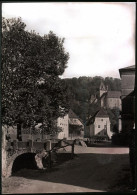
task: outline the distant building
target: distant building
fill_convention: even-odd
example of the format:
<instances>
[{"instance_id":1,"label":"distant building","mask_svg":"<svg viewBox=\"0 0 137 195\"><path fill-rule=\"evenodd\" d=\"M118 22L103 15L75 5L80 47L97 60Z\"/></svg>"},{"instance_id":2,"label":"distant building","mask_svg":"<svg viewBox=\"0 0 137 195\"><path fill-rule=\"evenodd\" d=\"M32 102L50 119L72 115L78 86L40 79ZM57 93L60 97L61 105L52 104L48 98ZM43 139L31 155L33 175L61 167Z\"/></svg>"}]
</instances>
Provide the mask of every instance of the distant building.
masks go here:
<instances>
[{"instance_id":1,"label":"distant building","mask_svg":"<svg viewBox=\"0 0 137 195\"><path fill-rule=\"evenodd\" d=\"M84 126L81 120L82 119L78 119L80 118L70 109L68 114L69 116L69 139L84 138Z\"/></svg>"},{"instance_id":2,"label":"distant building","mask_svg":"<svg viewBox=\"0 0 137 195\"><path fill-rule=\"evenodd\" d=\"M67 114L63 117L59 117L57 120L57 126L62 129L62 131L58 133L55 137L55 138L60 139L67 138L65 139L70 139L83 138L84 136L84 126L83 124L77 115L70 109L68 114Z\"/></svg>"},{"instance_id":3,"label":"distant building","mask_svg":"<svg viewBox=\"0 0 137 195\"><path fill-rule=\"evenodd\" d=\"M100 95L98 99L97 99L95 95L92 95L91 98L90 103L95 103L99 102L100 106L100 107L105 108L111 108L109 109L118 108L120 111L121 109L121 91L108 91L108 86L105 86L102 80L100 86L99 91L99 95Z\"/></svg>"},{"instance_id":4,"label":"distant building","mask_svg":"<svg viewBox=\"0 0 137 195\"><path fill-rule=\"evenodd\" d=\"M101 137L105 139L111 139L112 133L110 130L110 120L108 115L106 109L102 108L100 110L96 112L93 116L90 117L86 123L85 132L85 137L87 137L91 138L95 136L97 137L98 135L98 138Z\"/></svg>"},{"instance_id":5,"label":"distant building","mask_svg":"<svg viewBox=\"0 0 137 195\"><path fill-rule=\"evenodd\" d=\"M104 93L103 93L101 97L100 98L100 103L101 107L110 108L110 109L117 108L120 110L121 110L121 98L120 100L121 95L121 91L108 91Z\"/></svg>"},{"instance_id":6,"label":"distant building","mask_svg":"<svg viewBox=\"0 0 137 195\"><path fill-rule=\"evenodd\" d=\"M63 117L59 117L57 120L57 126L61 128L62 130L62 131L58 133L57 138L59 139L68 138L69 134L69 115L67 114Z\"/></svg>"},{"instance_id":7,"label":"distant building","mask_svg":"<svg viewBox=\"0 0 137 195\"><path fill-rule=\"evenodd\" d=\"M43 130L43 132L41 128L42 124L40 123L38 123L32 131L31 128L26 129L22 129L22 140L24 141L28 139L32 139L35 141L40 141L46 139L64 139L62 138L71 139L84 138L84 126L82 122L76 114L71 110L68 111L70 112L63 117L60 117L55 121L57 126L60 130L61 131L53 135L50 135L46 133L46 130Z\"/></svg>"},{"instance_id":8,"label":"distant building","mask_svg":"<svg viewBox=\"0 0 137 195\"><path fill-rule=\"evenodd\" d=\"M119 68L119 72L121 77L122 86L121 93L122 106L121 119L122 120L121 129L123 132L127 132L133 128L135 121L135 65L131 66L130 66L120 69Z\"/></svg>"}]
</instances>

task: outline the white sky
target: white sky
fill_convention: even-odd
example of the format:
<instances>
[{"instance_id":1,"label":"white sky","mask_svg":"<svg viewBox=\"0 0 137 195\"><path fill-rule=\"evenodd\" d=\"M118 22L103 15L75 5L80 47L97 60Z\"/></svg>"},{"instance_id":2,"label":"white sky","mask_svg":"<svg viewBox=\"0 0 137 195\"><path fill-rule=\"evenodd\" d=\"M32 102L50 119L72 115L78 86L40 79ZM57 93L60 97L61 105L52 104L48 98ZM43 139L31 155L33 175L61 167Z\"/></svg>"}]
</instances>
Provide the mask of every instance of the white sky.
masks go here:
<instances>
[{"instance_id":1,"label":"white sky","mask_svg":"<svg viewBox=\"0 0 137 195\"><path fill-rule=\"evenodd\" d=\"M135 2L125 2L121 3L119 2L111 3L74 2L56 3L50 2L52 3L2 3L2 16L7 18L16 17L21 17L23 21L27 24L27 30L34 30L42 35L47 33L51 30L59 36L65 38L65 42L64 46L66 50L70 53L70 58L68 63L68 67L63 74L63 78L69 77L90 76L104 76L102 77L110 76L119 78L119 73L118 69L135 64Z\"/></svg>"}]
</instances>

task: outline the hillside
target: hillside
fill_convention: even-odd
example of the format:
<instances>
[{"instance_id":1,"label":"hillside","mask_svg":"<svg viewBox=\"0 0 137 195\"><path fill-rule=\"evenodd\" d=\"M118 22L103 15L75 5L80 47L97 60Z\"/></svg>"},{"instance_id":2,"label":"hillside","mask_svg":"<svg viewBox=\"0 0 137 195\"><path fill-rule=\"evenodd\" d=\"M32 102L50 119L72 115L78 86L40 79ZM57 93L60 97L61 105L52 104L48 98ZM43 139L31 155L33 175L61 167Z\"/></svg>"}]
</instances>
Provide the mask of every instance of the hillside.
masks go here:
<instances>
[{"instance_id":1,"label":"hillside","mask_svg":"<svg viewBox=\"0 0 137 195\"><path fill-rule=\"evenodd\" d=\"M120 91L121 89L121 80L116 78L109 77L103 78L99 76L94 76L96 77L88 77L70 78L64 79L65 82L68 89L70 101L70 107L83 121L84 124L85 122L87 117L93 113L97 109L98 105L91 106L91 104L89 107L89 104L91 96L96 94L97 98L99 95L99 89L101 81L107 86L109 91Z\"/></svg>"}]
</instances>

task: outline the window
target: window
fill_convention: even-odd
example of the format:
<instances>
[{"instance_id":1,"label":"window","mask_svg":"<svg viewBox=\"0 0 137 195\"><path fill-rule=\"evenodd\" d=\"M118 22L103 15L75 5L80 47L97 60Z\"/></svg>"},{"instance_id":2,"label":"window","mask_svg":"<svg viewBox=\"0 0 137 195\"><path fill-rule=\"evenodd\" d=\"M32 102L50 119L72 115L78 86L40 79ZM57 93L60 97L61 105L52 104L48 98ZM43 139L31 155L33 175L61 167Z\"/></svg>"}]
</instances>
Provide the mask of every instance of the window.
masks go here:
<instances>
[{"instance_id":1,"label":"window","mask_svg":"<svg viewBox=\"0 0 137 195\"><path fill-rule=\"evenodd\" d=\"M105 126L104 124L104 128L107 128L106 124Z\"/></svg>"},{"instance_id":2,"label":"window","mask_svg":"<svg viewBox=\"0 0 137 195\"><path fill-rule=\"evenodd\" d=\"M100 125L98 125L98 128L100 128Z\"/></svg>"},{"instance_id":3,"label":"window","mask_svg":"<svg viewBox=\"0 0 137 195\"><path fill-rule=\"evenodd\" d=\"M103 119L100 120L103 121Z\"/></svg>"}]
</instances>

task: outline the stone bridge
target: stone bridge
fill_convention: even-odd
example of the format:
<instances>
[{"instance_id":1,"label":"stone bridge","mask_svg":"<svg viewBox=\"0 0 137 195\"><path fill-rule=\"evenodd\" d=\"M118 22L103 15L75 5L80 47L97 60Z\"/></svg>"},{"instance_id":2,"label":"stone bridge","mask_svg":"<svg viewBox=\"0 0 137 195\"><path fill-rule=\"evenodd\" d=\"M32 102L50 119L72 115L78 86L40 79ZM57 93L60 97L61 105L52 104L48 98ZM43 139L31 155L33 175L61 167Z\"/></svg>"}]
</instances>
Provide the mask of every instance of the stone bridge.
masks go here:
<instances>
[{"instance_id":1,"label":"stone bridge","mask_svg":"<svg viewBox=\"0 0 137 195\"><path fill-rule=\"evenodd\" d=\"M26 154L31 153L35 154L35 160L38 168L42 169L43 167L42 161L42 157L43 157L47 155L47 151L51 150L51 142L52 141L48 140L45 142L34 142L31 140L29 140L25 142L15 140L12 142L6 142L5 147L6 148L2 148L2 176L7 177L8 177L12 174L12 170L13 164L16 158L23 154ZM54 144L53 142L52 145Z\"/></svg>"}]
</instances>

